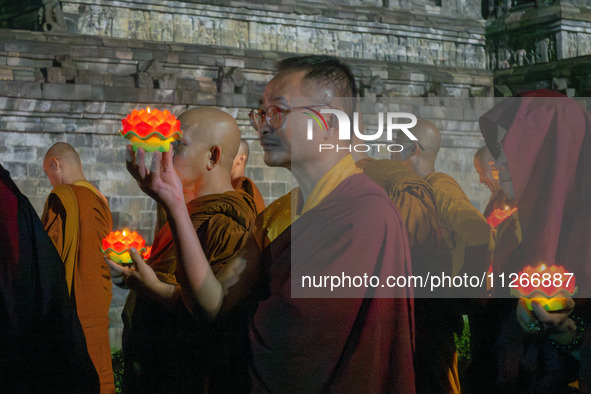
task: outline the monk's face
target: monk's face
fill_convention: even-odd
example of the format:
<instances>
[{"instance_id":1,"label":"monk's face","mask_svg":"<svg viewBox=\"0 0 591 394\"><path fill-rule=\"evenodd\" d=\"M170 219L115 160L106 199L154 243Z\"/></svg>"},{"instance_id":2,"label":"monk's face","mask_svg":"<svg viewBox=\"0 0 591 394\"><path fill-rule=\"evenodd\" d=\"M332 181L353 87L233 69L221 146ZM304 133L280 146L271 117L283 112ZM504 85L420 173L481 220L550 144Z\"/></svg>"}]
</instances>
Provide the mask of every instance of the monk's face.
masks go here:
<instances>
[{"instance_id":1,"label":"monk's face","mask_svg":"<svg viewBox=\"0 0 591 394\"><path fill-rule=\"evenodd\" d=\"M503 149L501 149L500 155L495 161L495 166L499 172L499 180L500 186L502 190L506 197L510 200L515 200L515 195L511 175L509 171L507 158Z\"/></svg>"},{"instance_id":2,"label":"monk's face","mask_svg":"<svg viewBox=\"0 0 591 394\"><path fill-rule=\"evenodd\" d=\"M181 143L175 145L174 167L181 181L185 191L193 191L198 187L201 179L206 171L209 154L206 144L202 143L197 137L196 126L183 129L183 139Z\"/></svg>"},{"instance_id":3,"label":"monk's face","mask_svg":"<svg viewBox=\"0 0 591 394\"><path fill-rule=\"evenodd\" d=\"M259 140L264 152L263 158L265 163L270 166L279 166L291 169L293 164L312 162L319 156L318 150L320 133L314 132L314 139L307 141L307 121L309 117L302 112L302 105L316 105L319 98L323 93L320 88L316 89L313 83L304 79L305 71L281 72L269 82L265 89L261 103L260 109L264 111L273 106L290 112L282 114L284 121L275 127L271 126L267 121L263 121L258 131ZM298 98L309 98L311 103L304 103Z\"/></svg>"},{"instance_id":4,"label":"monk's face","mask_svg":"<svg viewBox=\"0 0 591 394\"><path fill-rule=\"evenodd\" d=\"M485 163L478 157L474 159L474 166L476 170L479 175L479 180L481 184L485 184L492 193L497 192L500 188L499 180L495 180L492 174L491 168L488 163Z\"/></svg>"}]
</instances>

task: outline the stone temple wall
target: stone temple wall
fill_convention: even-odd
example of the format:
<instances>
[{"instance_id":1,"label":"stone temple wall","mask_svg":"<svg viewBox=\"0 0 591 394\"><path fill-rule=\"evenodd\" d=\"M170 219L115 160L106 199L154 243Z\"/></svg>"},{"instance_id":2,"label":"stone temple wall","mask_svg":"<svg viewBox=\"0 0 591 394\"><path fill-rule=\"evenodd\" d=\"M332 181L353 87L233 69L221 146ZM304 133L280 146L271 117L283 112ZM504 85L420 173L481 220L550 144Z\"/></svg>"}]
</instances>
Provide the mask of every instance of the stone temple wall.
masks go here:
<instances>
[{"instance_id":1,"label":"stone temple wall","mask_svg":"<svg viewBox=\"0 0 591 394\"><path fill-rule=\"evenodd\" d=\"M271 79L276 61L295 54L330 54L342 57L352 68L364 97L479 97L492 95L492 73L488 71L484 43L484 21L479 19L480 1L452 0L333 1L329 2L301 1L267 2L219 1L214 4L184 1L81 1L65 1L41 26L51 26L51 32L23 30L12 20L10 29L0 29L0 163L8 170L40 214L51 187L42 170L42 159L48 148L57 141L70 142L80 153L87 178L103 192L110 202L116 229L125 226L137 230L151 243L155 215L153 202L143 194L125 170L124 161L125 141L117 135L121 119L133 109L147 106L169 110L175 114L196 106L217 106L232 114L238 121L242 134L250 143L251 151L247 173L257 184L268 203L286 193L292 184L288 170L270 168L264 165L256 134L249 124L247 114L251 108L256 107L265 85ZM438 167L456 178L477 207L482 209L488 198L488 190L478 183L478 177L472 167L472 156L482 142L473 113L456 111L452 120L441 114L441 106L422 115L435 121L443 132L443 146ZM120 311L123 294L117 293L111 315L113 322ZM112 347L119 347L121 325L113 324Z\"/></svg>"}]
</instances>

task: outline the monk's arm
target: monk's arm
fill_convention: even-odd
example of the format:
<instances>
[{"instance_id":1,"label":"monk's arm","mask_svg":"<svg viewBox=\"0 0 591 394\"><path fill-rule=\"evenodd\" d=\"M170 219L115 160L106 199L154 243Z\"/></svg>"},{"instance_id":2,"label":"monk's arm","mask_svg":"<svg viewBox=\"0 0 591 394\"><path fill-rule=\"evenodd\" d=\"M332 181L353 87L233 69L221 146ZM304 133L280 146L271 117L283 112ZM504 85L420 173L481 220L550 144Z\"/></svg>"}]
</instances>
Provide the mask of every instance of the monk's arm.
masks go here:
<instances>
[{"instance_id":1,"label":"monk's arm","mask_svg":"<svg viewBox=\"0 0 591 394\"><path fill-rule=\"evenodd\" d=\"M183 292L183 297L189 308L193 310L196 304L211 317L215 317L221 308L224 295L222 286L213 273L209 263L204 253L183 200L176 204L166 205L170 226L177 251L177 277Z\"/></svg>"}]
</instances>

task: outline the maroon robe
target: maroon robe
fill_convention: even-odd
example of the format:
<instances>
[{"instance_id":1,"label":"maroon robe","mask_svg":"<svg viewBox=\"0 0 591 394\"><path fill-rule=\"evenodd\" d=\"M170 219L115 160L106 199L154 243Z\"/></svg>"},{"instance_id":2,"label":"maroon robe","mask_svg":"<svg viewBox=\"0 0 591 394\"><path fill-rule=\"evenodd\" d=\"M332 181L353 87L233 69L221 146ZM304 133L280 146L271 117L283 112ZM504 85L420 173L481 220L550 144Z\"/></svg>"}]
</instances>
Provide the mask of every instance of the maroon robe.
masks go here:
<instances>
[{"instance_id":1,"label":"maroon robe","mask_svg":"<svg viewBox=\"0 0 591 394\"><path fill-rule=\"evenodd\" d=\"M362 272L379 276L383 282L388 275L410 275L410 260L407 236L398 212L383 190L366 176L359 174L346 178L315 207L305 213L270 243L262 252L262 266L267 275L266 296L260 301L251 326L251 346L253 353L253 382L255 392L294 392L299 393L330 392L414 392L413 345L412 291L407 288L388 289L388 298L293 298L292 294L303 274L317 273L340 275L342 271L349 275L356 275ZM387 295L383 289L356 289L356 296ZM301 294L326 295L326 289L300 289ZM345 291L336 296L346 296Z\"/></svg>"}]
</instances>

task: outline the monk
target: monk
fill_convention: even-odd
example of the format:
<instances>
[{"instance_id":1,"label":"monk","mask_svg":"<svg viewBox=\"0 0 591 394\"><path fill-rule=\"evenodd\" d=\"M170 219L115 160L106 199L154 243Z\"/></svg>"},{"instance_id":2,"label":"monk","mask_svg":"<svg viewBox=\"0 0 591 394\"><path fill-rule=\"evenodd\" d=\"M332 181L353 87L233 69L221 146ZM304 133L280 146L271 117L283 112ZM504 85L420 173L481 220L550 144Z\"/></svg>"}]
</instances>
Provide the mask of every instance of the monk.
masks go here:
<instances>
[{"instance_id":1,"label":"monk","mask_svg":"<svg viewBox=\"0 0 591 394\"><path fill-rule=\"evenodd\" d=\"M512 207L513 203L505 197L505 195L501 189L497 170L493 168L495 162L493 157L486 146L482 146L477 151L474 156L473 164L479 176L480 183L486 185L491 192L491 196L483 214L487 219L495 209L499 209L503 210L507 207Z\"/></svg>"},{"instance_id":2,"label":"monk","mask_svg":"<svg viewBox=\"0 0 591 394\"><path fill-rule=\"evenodd\" d=\"M430 185L415 173L398 161L388 160L375 160L367 157L357 161L357 166L363 169L364 173L383 187L399 210L409 237L413 274L427 275L428 272L444 272L451 273L451 256L438 224L435 197ZM463 321L459 313L451 313L452 309L457 309L457 300L425 298L433 294L420 294L418 288L415 292L415 298L416 349L414 357L417 393L447 392L460 392L460 387L455 350L454 332L462 333Z\"/></svg>"},{"instance_id":3,"label":"monk","mask_svg":"<svg viewBox=\"0 0 591 394\"><path fill-rule=\"evenodd\" d=\"M404 148L402 152L394 154L394 158L400 160L430 184L436 197L438 220L451 251L453 262L453 273L481 274L487 270L490 262L490 254L492 250L492 240L491 229L483 215L471 204L469 199L454 179L449 175L435 171L435 165L441 142L441 136L438 128L432 123L423 119L419 119L416 125L410 131L417 137L418 141L402 140Z\"/></svg>"},{"instance_id":4,"label":"monk","mask_svg":"<svg viewBox=\"0 0 591 394\"><path fill-rule=\"evenodd\" d=\"M338 121L331 118L328 130L314 124L313 140L306 140L307 116L301 110L305 108L331 107L350 113L353 107L347 98L356 95L354 79L348 67L335 58L327 56L305 56L286 59L279 64L279 72L266 87L259 109L250 112L251 123L258 132L266 165L289 168L301 187L271 204L258 216L254 242L246 250L246 263L236 285L226 288L213 274L196 237L187 230L190 222L186 212L177 208L182 192L170 175L169 155L154 155L153 170L148 177L141 166L136 176L145 190L159 199L173 220L173 232L188 285L191 290L190 299L213 317L224 312L224 305L245 294L244 289L257 289L258 306L250 324L250 343L252 351L251 373L254 392L415 392L412 358L413 330L411 288L337 288L332 296L330 288L312 288L302 285L302 274L351 274L371 273L381 278L410 274L410 259L407 236L398 212L382 189L358 170L349 152L318 152L318 144L338 142ZM302 108L295 98L306 98Z\"/></svg>"},{"instance_id":5,"label":"monk","mask_svg":"<svg viewBox=\"0 0 591 394\"><path fill-rule=\"evenodd\" d=\"M569 392L573 391L587 392L591 391L591 348L588 328L591 321L590 289L589 285L591 253L591 210L588 202L591 188L591 169L588 152L591 147L591 117L582 104L557 92L543 89L521 93L519 98L507 98L483 115L479 120L481 132L498 168L501 187L506 195L515 201L518 210L498 226L493 263L495 271L506 274L517 273L527 265L537 267L543 262L546 266L558 265L574 275L578 291L574 299L567 296L560 310L548 311L538 302L532 302L532 310L527 309L523 300L494 298L486 305L489 318L496 316L486 327L488 332L481 339L479 348L484 350L473 358L480 370L489 370L484 376L474 370L475 389L484 392Z\"/></svg>"},{"instance_id":6,"label":"monk","mask_svg":"<svg viewBox=\"0 0 591 394\"><path fill-rule=\"evenodd\" d=\"M115 393L108 328L109 324L108 314L112 296L110 275L101 250L102 239L110 233L113 225L108 203L104 196L85 179L79 155L71 145L59 141L49 149L44 158L43 167L51 183L54 187L46 202L42 219L45 229L59 253L64 263L69 294L75 300L76 310L84 331L88 351L97 371L101 385L101 393Z\"/></svg>"},{"instance_id":7,"label":"monk","mask_svg":"<svg viewBox=\"0 0 591 394\"><path fill-rule=\"evenodd\" d=\"M258 188L252 180L245 176L245 171L249 156L250 149L247 141L241 138L238 152L234 160L232 170L231 172L232 184L235 189L245 192L253 197L256 207L256 214L260 213L265 207L265 202Z\"/></svg>"},{"instance_id":8,"label":"monk","mask_svg":"<svg viewBox=\"0 0 591 394\"><path fill-rule=\"evenodd\" d=\"M88 354L83 331L68 293L63 262L29 201L19 190L6 170L0 165L0 334L0 386L2 392L15 393L25 392L38 393L44 392L67 393L95 393L99 391L99 382L96 370Z\"/></svg>"},{"instance_id":9,"label":"monk","mask_svg":"<svg viewBox=\"0 0 591 394\"><path fill-rule=\"evenodd\" d=\"M239 309L225 320L212 324L203 308L183 304L182 293L190 290L179 283L180 269L176 244L173 240L174 217L167 214L169 220L156 235L147 265L140 262L136 271L129 271L112 264L112 269L119 270L132 290L125 305L124 316L128 316L123 337L124 365L124 388L126 392L205 392L228 392L228 386L240 392L249 390L249 380L247 371L248 341L246 320L249 312L246 307ZM241 250L254 223L254 203L251 196L233 189L230 174L233 161L239 146L239 129L234 119L228 114L216 108L199 108L186 111L179 116L184 139L175 147L174 168L170 162L169 175L174 176L180 199L176 205L186 216L189 225L188 230L197 238L209 263L208 268L213 275L221 272L223 267ZM129 160L128 165L131 173L136 176L139 164ZM143 163L144 151L138 150L138 163ZM135 157L128 146L128 157Z\"/></svg>"}]
</instances>

